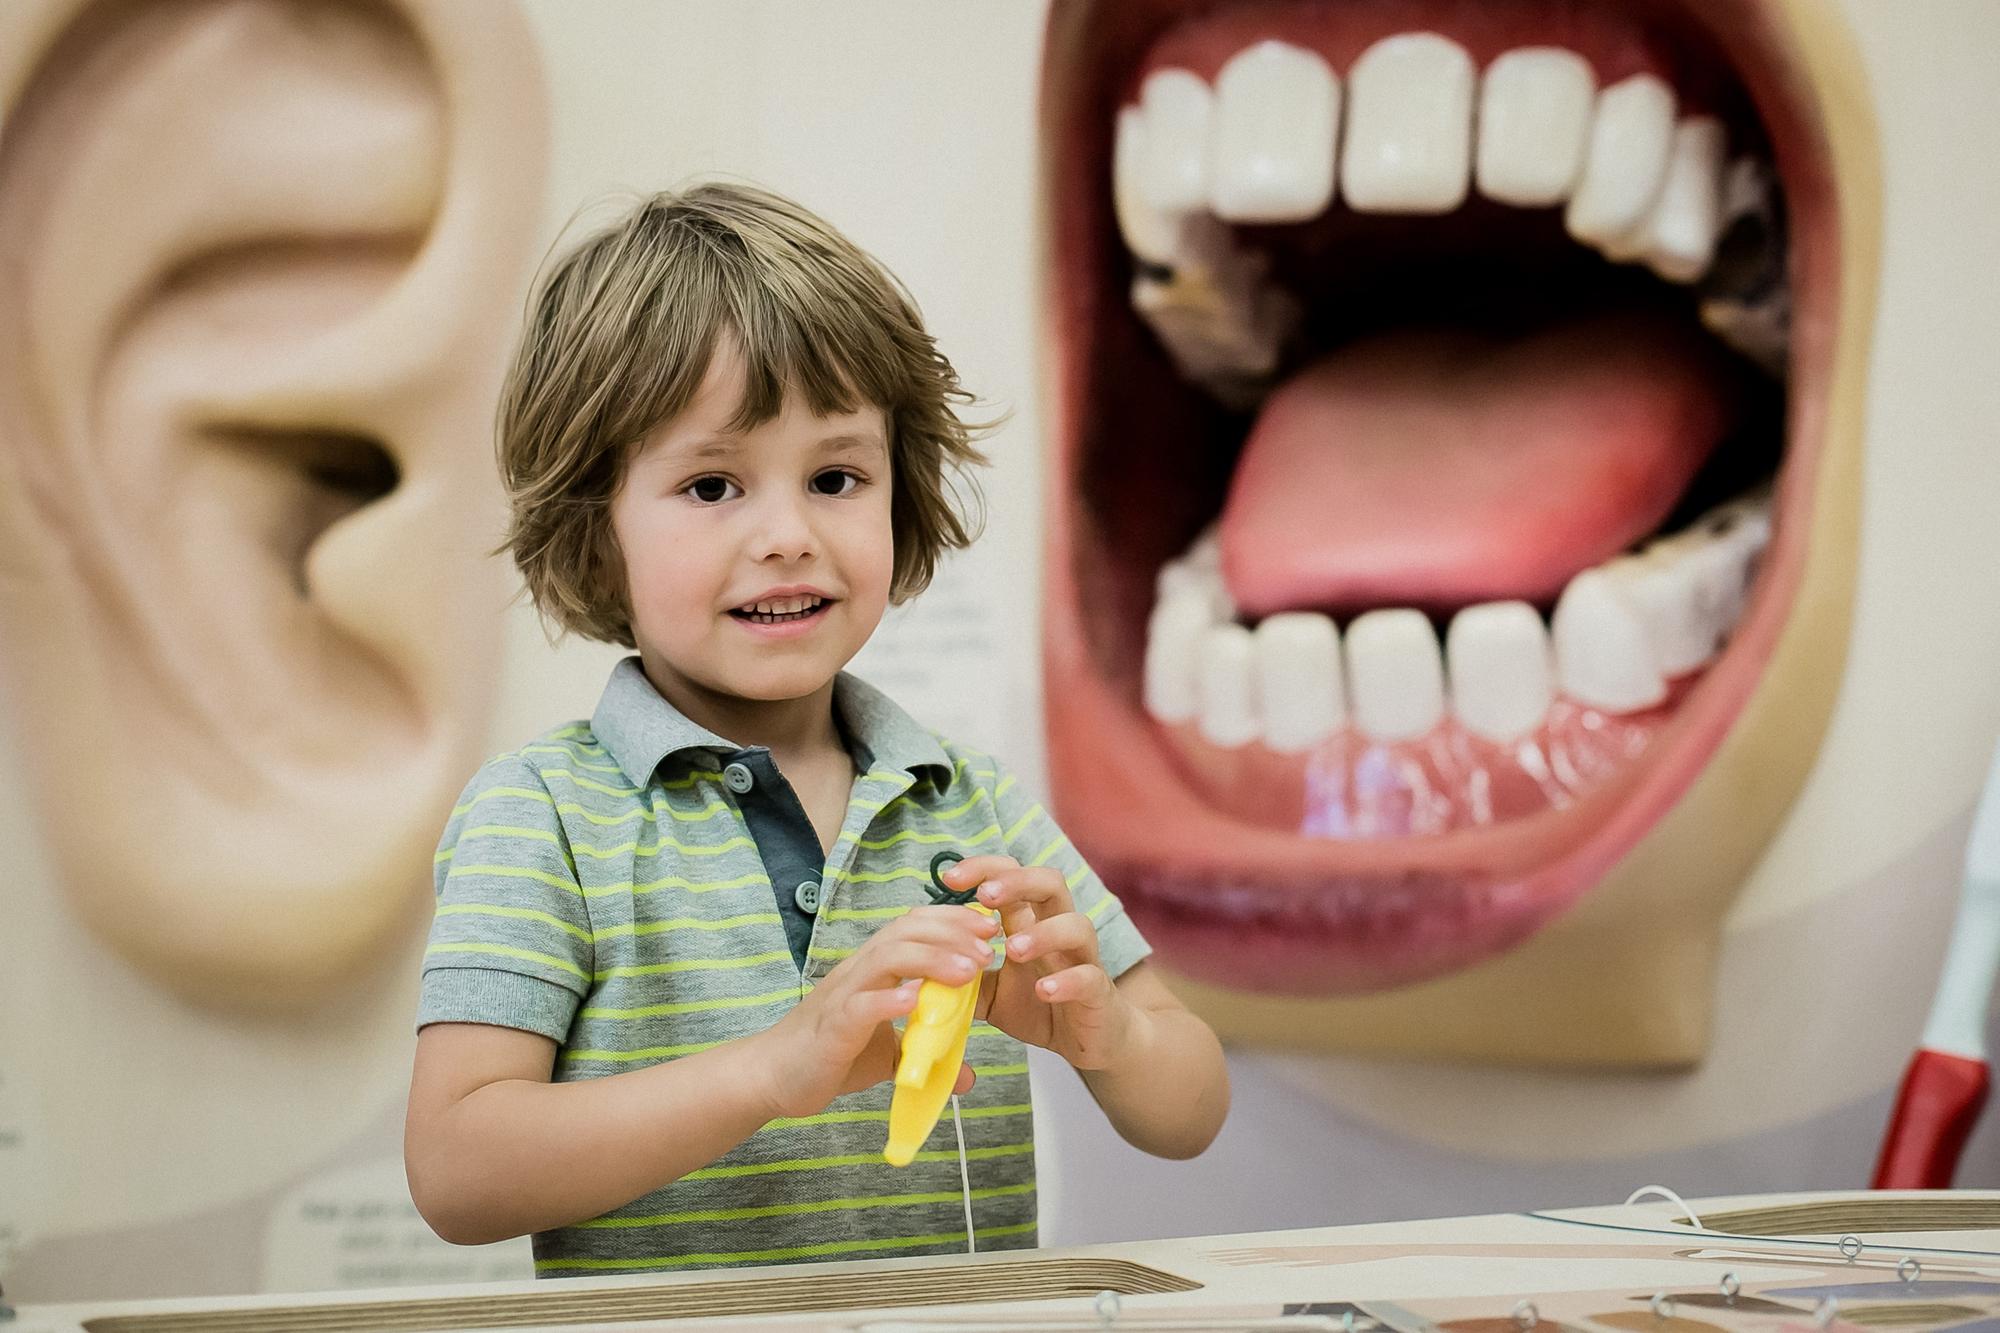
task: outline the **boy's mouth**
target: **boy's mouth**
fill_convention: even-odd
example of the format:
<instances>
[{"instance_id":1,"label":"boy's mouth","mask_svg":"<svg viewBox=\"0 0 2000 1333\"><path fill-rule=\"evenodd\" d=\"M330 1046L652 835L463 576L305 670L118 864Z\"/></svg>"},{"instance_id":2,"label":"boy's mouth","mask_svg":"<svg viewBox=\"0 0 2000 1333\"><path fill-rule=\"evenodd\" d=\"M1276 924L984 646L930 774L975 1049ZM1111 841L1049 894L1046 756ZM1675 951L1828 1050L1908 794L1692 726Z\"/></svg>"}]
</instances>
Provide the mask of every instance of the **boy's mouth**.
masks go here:
<instances>
[{"instance_id":1,"label":"boy's mouth","mask_svg":"<svg viewBox=\"0 0 2000 1333\"><path fill-rule=\"evenodd\" d=\"M1104 2L1052 10L1043 103L1056 403L1045 650L1052 785L1080 842L1176 971L1237 989L1310 994L1368 991L1457 970L1519 942L1593 885L1698 776L1754 684L1788 615L1804 556L1829 337L1791 337L1792 325L1831 326L1835 243L1827 165L1789 67L1754 0L1449 4L1441 0L1259 0L1233 5Z\"/></svg>"},{"instance_id":2,"label":"boy's mouth","mask_svg":"<svg viewBox=\"0 0 2000 1333\"><path fill-rule=\"evenodd\" d=\"M770 625L782 625L800 623L817 618L832 604L832 599L816 596L794 596L762 600L745 606L732 609L729 614L748 623Z\"/></svg>"}]
</instances>

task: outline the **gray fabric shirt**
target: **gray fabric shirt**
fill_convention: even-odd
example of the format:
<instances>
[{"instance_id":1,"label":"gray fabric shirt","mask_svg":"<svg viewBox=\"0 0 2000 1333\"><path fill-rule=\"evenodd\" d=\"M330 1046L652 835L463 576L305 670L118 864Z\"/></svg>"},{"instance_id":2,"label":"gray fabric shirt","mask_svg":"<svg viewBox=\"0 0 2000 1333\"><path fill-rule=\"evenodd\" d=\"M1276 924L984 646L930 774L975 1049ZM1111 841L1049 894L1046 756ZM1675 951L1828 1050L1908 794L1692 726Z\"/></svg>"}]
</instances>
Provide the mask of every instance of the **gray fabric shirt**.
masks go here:
<instances>
[{"instance_id":1,"label":"gray fabric shirt","mask_svg":"<svg viewBox=\"0 0 2000 1333\"><path fill-rule=\"evenodd\" d=\"M425 959L418 1022L486 1022L540 1033L559 1043L554 1080L600 1077L682 1057L766 1029L885 921L930 901L925 890L935 852L1001 853L1063 871L1078 909L1096 923L1103 966L1114 979L1151 952L1138 930L1048 815L994 758L941 739L860 678L841 672L833 690L837 718L861 766L833 851L821 859L817 835L766 747L739 747L694 724L660 697L633 656L618 664L591 719L559 727L480 768L452 813L436 856L437 913ZM633 1272L965 1251L966 1239L958 1158L949 1109L912 1165L895 1169L882 1161L891 1086L887 1083L838 1099L817 1115L772 1121L722 1158L604 1216L534 1236L538 1275ZM965 1056L980 1077L962 1105L978 1249L1030 1248L1037 1243L1032 1124L1024 1047L988 1024L975 1023Z\"/></svg>"}]
</instances>

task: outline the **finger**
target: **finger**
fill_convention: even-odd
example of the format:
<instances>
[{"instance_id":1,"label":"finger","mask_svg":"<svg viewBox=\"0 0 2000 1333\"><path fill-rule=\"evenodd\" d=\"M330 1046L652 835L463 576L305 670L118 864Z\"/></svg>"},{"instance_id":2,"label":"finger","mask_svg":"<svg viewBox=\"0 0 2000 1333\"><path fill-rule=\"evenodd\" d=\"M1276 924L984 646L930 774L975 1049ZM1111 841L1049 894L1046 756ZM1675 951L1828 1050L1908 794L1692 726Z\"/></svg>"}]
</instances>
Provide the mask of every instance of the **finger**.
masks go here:
<instances>
[{"instance_id":1,"label":"finger","mask_svg":"<svg viewBox=\"0 0 2000 1333\"><path fill-rule=\"evenodd\" d=\"M836 1006L834 1021L835 1032L847 1050L860 1051L883 1029L883 1025L916 1009L921 983L913 980L896 987L855 990Z\"/></svg>"},{"instance_id":2,"label":"finger","mask_svg":"<svg viewBox=\"0 0 2000 1333\"><path fill-rule=\"evenodd\" d=\"M1002 854L984 854L964 859L940 871L940 877L949 888L958 892L975 887L987 879L1019 865L1013 857Z\"/></svg>"},{"instance_id":3,"label":"finger","mask_svg":"<svg viewBox=\"0 0 2000 1333\"><path fill-rule=\"evenodd\" d=\"M873 955L883 949L913 943L956 950L983 961L991 956L993 939L1000 931L994 919L964 907L949 907L950 917L919 917L913 912L893 920L870 936L848 961L863 959L861 966L870 968Z\"/></svg>"},{"instance_id":4,"label":"finger","mask_svg":"<svg viewBox=\"0 0 2000 1333\"><path fill-rule=\"evenodd\" d=\"M1099 942L1094 926L1080 913L1070 913L1046 917L1034 923L1031 929L1008 936L1007 955L1010 960L1020 962L1039 960L1051 971L1064 969L1078 964L1099 962Z\"/></svg>"},{"instance_id":5,"label":"finger","mask_svg":"<svg viewBox=\"0 0 2000 1333\"><path fill-rule=\"evenodd\" d=\"M1027 904L1037 919L1074 912L1076 908L1063 875L1052 866L1029 866L1003 871L981 884L978 901L986 905L1001 908L1004 917L1008 905Z\"/></svg>"},{"instance_id":6,"label":"finger","mask_svg":"<svg viewBox=\"0 0 2000 1333\"><path fill-rule=\"evenodd\" d=\"M947 985L962 985L975 979L991 956L990 946L977 941L944 945L902 940L886 942L864 961L859 952L849 961L863 964L864 971L858 982L871 989L891 988L908 978L935 980Z\"/></svg>"},{"instance_id":7,"label":"finger","mask_svg":"<svg viewBox=\"0 0 2000 1333\"><path fill-rule=\"evenodd\" d=\"M959 1074L953 1090L954 1095L963 1096L970 1092L976 1081L976 1076L969 1064L961 1063Z\"/></svg>"},{"instance_id":8,"label":"finger","mask_svg":"<svg viewBox=\"0 0 2000 1333\"><path fill-rule=\"evenodd\" d=\"M940 942L967 937L990 938L996 931L990 917L969 907L956 905L927 905L908 909L887 921L868 938L919 938Z\"/></svg>"},{"instance_id":9,"label":"finger","mask_svg":"<svg viewBox=\"0 0 2000 1333\"><path fill-rule=\"evenodd\" d=\"M1036 983L1035 992L1038 997L1052 1004L1080 1003L1092 1007L1106 1005L1112 997L1115 986L1100 964L1077 965L1041 978Z\"/></svg>"}]
</instances>

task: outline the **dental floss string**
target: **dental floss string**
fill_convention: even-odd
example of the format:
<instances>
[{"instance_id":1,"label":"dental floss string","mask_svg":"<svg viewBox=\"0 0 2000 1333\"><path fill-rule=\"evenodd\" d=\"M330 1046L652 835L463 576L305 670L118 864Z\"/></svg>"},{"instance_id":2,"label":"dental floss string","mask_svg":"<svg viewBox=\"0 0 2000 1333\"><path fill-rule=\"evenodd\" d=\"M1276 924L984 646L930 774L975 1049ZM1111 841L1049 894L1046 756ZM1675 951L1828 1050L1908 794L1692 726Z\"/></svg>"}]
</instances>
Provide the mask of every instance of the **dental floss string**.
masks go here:
<instances>
[{"instance_id":1,"label":"dental floss string","mask_svg":"<svg viewBox=\"0 0 2000 1333\"><path fill-rule=\"evenodd\" d=\"M1707 1230L1693 1210L1680 1195L1671 1189L1661 1185L1653 1184L1644 1186L1634 1191L1625 1201L1624 1206L1629 1207L1642 1198L1652 1195L1658 1195L1678 1206L1686 1215L1694 1228L1705 1231Z\"/></svg>"},{"instance_id":2,"label":"dental floss string","mask_svg":"<svg viewBox=\"0 0 2000 1333\"><path fill-rule=\"evenodd\" d=\"M976 1243L973 1222L966 1151L963 1137L962 1122L959 1112L960 1104L958 1095L954 1093L951 1098L960 1164L964 1207L967 1231L968 1253L976 1253Z\"/></svg>"}]
</instances>

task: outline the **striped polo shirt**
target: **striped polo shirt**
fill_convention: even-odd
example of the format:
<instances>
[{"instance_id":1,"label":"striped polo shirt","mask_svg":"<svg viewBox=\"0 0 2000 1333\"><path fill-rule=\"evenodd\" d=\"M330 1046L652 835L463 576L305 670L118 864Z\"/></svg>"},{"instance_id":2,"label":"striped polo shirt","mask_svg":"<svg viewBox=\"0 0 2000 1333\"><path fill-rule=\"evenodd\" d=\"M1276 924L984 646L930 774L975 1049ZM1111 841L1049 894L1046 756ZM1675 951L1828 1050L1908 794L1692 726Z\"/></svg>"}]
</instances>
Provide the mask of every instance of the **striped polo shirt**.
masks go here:
<instances>
[{"instance_id":1,"label":"striped polo shirt","mask_svg":"<svg viewBox=\"0 0 2000 1333\"><path fill-rule=\"evenodd\" d=\"M858 762L844 821L812 893L786 881L797 863L804 813L764 746L739 747L690 721L656 691L633 656L618 663L590 720L562 726L483 765L455 805L435 856L436 915L425 957L418 1022L485 1022L540 1033L559 1043L555 1081L602 1077L677 1058L767 1029L881 924L927 902L930 860L939 850L1004 854L1063 872L1077 906L1096 924L1104 967L1115 979L1151 948L1049 815L994 758L939 738L860 678L840 672L832 692L837 721ZM882 1161L891 1088L888 1082L837 1099L818 1115L773 1120L722 1158L611 1213L533 1237L537 1275L594 1274L964 1252L967 1243L957 1149L949 1109L912 1165L898 1169ZM961 1102L978 1250L1034 1247L1037 1222L1030 1095L1023 1044L978 1021L966 1049L978 1083ZM802 960L792 946L786 917L810 917Z\"/></svg>"}]
</instances>

